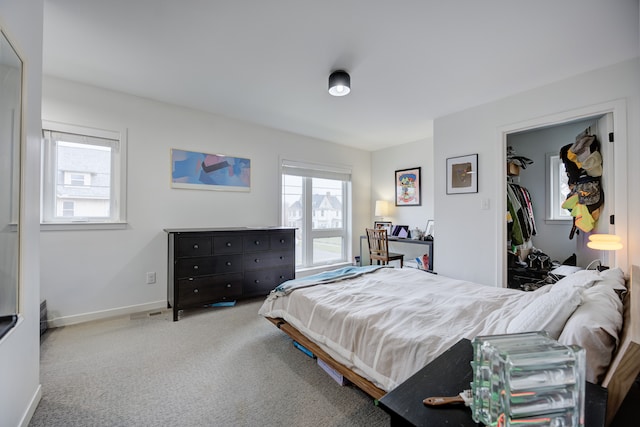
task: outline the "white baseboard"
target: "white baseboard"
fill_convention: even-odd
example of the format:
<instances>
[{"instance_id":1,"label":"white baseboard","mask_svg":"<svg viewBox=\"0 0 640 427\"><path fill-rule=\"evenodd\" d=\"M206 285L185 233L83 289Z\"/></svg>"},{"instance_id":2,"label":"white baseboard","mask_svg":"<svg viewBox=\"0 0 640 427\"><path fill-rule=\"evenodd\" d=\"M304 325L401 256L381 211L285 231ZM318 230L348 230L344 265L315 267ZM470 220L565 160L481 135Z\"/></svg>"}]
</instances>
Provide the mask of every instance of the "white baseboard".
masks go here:
<instances>
[{"instance_id":1,"label":"white baseboard","mask_svg":"<svg viewBox=\"0 0 640 427\"><path fill-rule=\"evenodd\" d=\"M47 320L48 327L52 328L72 325L90 321L99 320L142 312L156 310L163 310L167 309L167 301L165 300L160 301L111 309L69 316L65 316Z\"/></svg>"},{"instance_id":2,"label":"white baseboard","mask_svg":"<svg viewBox=\"0 0 640 427\"><path fill-rule=\"evenodd\" d=\"M42 397L42 388L41 384L39 384L35 393L29 404L21 421L19 425L21 427L28 427L35 412L39 404Z\"/></svg>"}]
</instances>

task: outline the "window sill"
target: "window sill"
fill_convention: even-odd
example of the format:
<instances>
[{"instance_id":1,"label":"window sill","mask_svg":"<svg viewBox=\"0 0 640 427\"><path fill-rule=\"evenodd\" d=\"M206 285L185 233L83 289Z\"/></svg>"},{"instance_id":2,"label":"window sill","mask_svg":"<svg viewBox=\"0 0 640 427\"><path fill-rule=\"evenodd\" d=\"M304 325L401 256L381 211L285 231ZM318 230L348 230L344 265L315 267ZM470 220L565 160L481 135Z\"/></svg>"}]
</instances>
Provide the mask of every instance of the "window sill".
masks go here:
<instances>
[{"instance_id":1,"label":"window sill","mask_svg":"<svg viewBox=\"0 0 640 427\"><path fill-rule=\"evenodd\" d=\"M571 218L567 219L545 219L545 224L554 225L562 225L571 224L573 219Z\"/></svg>"},{"instance_id":2,"label":"window sill","mask_svg":"<svg viewBox=\"0 0 640 427\"><path fill-rule=\"evenodd\" d=\"M124 222L107 222L103 223L87 222L80 222L76 223L40 223L40 231L68 231L91 230L116 230L125 229L128 227L128 223Z\"/></svg>"},{"instance_id":3,"label":"window sill","mask_svg":"<svg viewBox=\"0 0 640 427\"><path fill-rule=\"evenodd\" d=\"M351 263L347 262L342 262L333 264L311 267L301 268L296 270L296 278L304 277L309 276L313 274L320 273L351 265Z\"/></svg>"}]
</instances>

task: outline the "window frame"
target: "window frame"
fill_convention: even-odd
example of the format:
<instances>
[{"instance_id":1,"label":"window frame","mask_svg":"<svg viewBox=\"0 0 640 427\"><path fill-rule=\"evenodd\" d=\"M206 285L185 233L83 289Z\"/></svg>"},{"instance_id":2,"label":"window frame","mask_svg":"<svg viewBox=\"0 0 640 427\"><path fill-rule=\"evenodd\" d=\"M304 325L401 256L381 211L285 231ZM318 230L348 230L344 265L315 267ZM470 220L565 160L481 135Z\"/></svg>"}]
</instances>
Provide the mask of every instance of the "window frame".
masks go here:
<instances>
[{"instance_id":1,"label":"window frame","mask_svg":"<svg viewBox=\"0 0 640 427\"><path fill-rule=\"evenodd\" d=\"M561 178L560 165L564 165L558 153L546 153L546 164L547 196L547 210L545 218L545 221L550 222L569 222L573 220L571 214L568 210L562 209L561 205L564 201L560 188ZM562 178L566 178L566 175Z\"/></svg>"},{"instance_id":2,"label":"window frame","mask_svg":"<svg viewBox=\"0 0 640 427\"><path fill-rule=\"evenodd\" d=\"M126 228L126 204L127 196L126 192L127 174L127 130L109 130L58 122L43 119L42 126L41 195L41 230L114 229L121 229ZM109 218L99 217L87 217L66 219L62 216L57 216L55 212L56 171L55 164L55 145L44 136L48 131L73 134L116 141L111 148L110 189L109 201L110 205L110 214Z\"/></svg>"},{"instance_id":3,"label":"window frame","mask_svg":"<svg viewBox=\"0 0 640 427\"><path fill-rule=\"evenodd\" d=\"M301 208L304 225L303 229L296 229L296 234L302 241L300 264L296 258L296 271L319 269L332 266L348 264L351 256L351 203L352 199L351 182L351 168L344 166L340 166L302 162L281 159L280 180L280 219L282 225L289 226L283 212L285 204L283 195L284 175L298 176L302 178L304 204ZM342 208L340 214L342 218L342 228L313 228L312 224L317 212L312 211L310 216L305 214L312 205L313 201L312 186L313 178L321 178L342 181ZM313 263L313 251L314 239L337 237L342 238L341 256L339 260L333 260L329 262Z\"/></svg>"}]
</instances>

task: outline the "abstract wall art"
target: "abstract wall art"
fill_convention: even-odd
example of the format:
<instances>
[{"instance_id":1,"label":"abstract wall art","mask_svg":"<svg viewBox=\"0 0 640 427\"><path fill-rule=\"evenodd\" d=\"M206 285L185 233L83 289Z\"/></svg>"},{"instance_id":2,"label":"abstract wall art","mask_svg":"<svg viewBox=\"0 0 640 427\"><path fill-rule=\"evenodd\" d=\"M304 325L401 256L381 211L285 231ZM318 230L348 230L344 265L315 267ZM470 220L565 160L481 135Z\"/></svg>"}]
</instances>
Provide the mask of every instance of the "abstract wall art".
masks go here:
<instances>
[{"instance_id":1,"label":"abstract wall art","mask_svg":"<svg viewBox=\"0 0 640 427\"><path fill-rule=\"evenodd\" d=\"M208 190L229 191L250 191L251 183L251 160L246 158L228 156L219 154L211 154L175 149L171 149L171 188Z\"/></svg>"}]
</instances>

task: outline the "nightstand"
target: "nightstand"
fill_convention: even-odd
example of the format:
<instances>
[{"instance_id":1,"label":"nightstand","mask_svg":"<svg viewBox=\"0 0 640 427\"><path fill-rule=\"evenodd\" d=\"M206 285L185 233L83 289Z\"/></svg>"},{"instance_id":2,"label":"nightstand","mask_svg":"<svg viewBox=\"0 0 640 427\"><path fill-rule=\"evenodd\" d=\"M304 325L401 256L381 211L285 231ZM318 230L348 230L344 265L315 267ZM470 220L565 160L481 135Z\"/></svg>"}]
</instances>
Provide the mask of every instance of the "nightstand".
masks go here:
<instances>
[{"instance_id":1,"label":"nightstand","mask_svg":"<svg viewBox=\"0 0 640 427\"><path fill-rule=\"evenodd\" d=\"M469 388L473 373L470 363L473 358L473 350L470 340L462 339L415 374L379 400L379 406L391 415L391 426L430 426L434 427L446 425L465 426L483 426L474 422L471 416L471 409L463 405L453 405L438 407L430 407L423 404L423 399L432 396L455 396L462 391ZM585 427L604 426L607 397L607 390L595 384L587 382L586 387L585 418Z\"/></svg>"}]
</instances>

